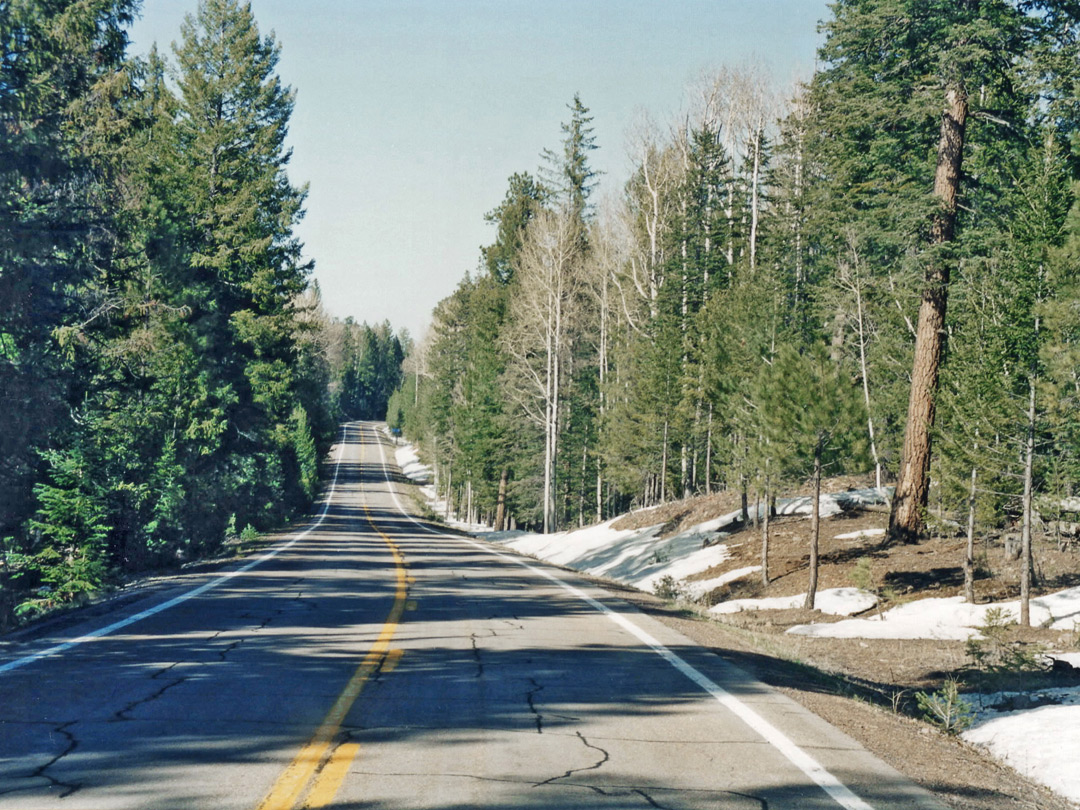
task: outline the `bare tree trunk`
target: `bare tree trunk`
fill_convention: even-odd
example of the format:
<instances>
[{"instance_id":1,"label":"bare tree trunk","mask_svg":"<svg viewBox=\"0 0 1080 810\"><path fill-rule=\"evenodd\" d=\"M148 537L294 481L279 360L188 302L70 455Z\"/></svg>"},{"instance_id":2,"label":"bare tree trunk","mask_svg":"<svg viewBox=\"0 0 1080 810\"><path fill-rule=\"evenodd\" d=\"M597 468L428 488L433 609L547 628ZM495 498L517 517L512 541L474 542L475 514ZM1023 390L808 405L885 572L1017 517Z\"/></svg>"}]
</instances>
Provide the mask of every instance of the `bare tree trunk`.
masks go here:
<instances>
[{"instance_id":1,"label":"bare tree trunk","mask_svg":"<svg viewBox=\"0 0 1080 810\"><path fill-rule=\"evenodd\" d=\"M660 477L660 488L658 501L662 504L666 502L666 482L668 458L668 445L669 423L665 421L663 429L663 438L662 455Z\"/></svg>"},{"instance_id":2,"label":"bare tree trunk","mask_svg":"<svg viewBox=\"0 0 1080 810\"><path fill-rule=\"evenodd\" d=\"M964 589L966 601L970 604L975 604L974 583L974 539L976 496L977 466L972 466L968 505L969 509L968 514L966 552L964 564Z\"/></svg>"},{"instance_id":3,"label":"bare tree trunk","mask_svg":"<svg viewBox=\"0 0 1080 810\"><path fill-rule=\"evenodd\" d=\"M689 450L685 442L680 446L680 464L681 486L681 496L684 500L689 497L690 493L689 460Z\"/></svg>"},{"instance_id":4,"label":"bare tree trunk","mask_svg":"<svg viewBox=\"0 0 1080 810\"><path fill-rule=\"evenodd\" d=\"M1035 437L1036 403L1036 394L1034 380L1029 380L1029 397L1027 427L1025 445L1025 460L1023 488L1023 516L1021 542L1020 626L1030 627L1030 594L1033 562L1032 553L1032 531L1033 469Z\"/></svg>"},{"instance_id":5,"label":"bare tree trunk","mask_svg":"<svg viewBox=\"0 0 1080 810\"><path fill-rule=\"evenodd\" d=\"M764 136L764 122L759 120L754 127L750 141L753 157L751 179L751 217L749 239L749 266L752 274L756 271L757 244L760 201L759 196L761 165L762 140Z\"/></svg>"},{"instance_id":6,"label":"bare tree trunk","mask_svg":"<svg viewBox=\"0 0 1080 810\"><path fill-rule=\"evenodd\" d=\"M930 238L931 254L917 325L911 388L901 464L890 516L889 541L917 542L924 534L924 514L928 500L931 451L931 433L934 422L939 371L944 341L944 327L951 260L941 258L936 249L954 240L957 199L960 181L968 100L961 87L951 83L946 92L933 194L940 204L932 222Z\"/></svg>"},{"instance_id":7,"label":"bare tree trunk","mask_svg":"<svg viewBox=\"0 0 1080 810\"><path fill-rule=\"evenodd\" d=\"M596 469L597 469L595 490L596 522L599 523L603 521L603 484L601 460L598 455L596 459Z\"/></svg>"},{"instance_id":8,"label":"bare tree trunk","mask_svg":"<svg viewBox=\"0 0 1080 810\"><path fill-rule=\"evenodd\" d=\"M706 438L705 471L705 495L711 495L711 466L712 462L711 451L711 442L713 418L713 405L710 401L709 408Z\"/></svg>"},{"instance_id":9,"label":"bare tree trunk","mask_svg":"<svg viewBox=\"0 0 1080 810\"><path fill-rule=\"evenodd\" d=\"M815 454L813 478L813 495L811 529L810 560L810 574L807 594L804 605L805 609L814 609L815 605L818 577L819 559L820 501L821 477L821 454L819 449Z\"/></svg>"},{"instance_id":10,"label":"bare tree trunk","mask_svg":"<svg viewBox=\"0 0 1080 810\"><path fill-rule=\"evenodd\" d=\"M495 531L504 531L506 527L506 497L509 473L509 469L504 467L501 473L498 489L495 519Z\"/></svg>"},{"instance_id":11,"label":"bare tree trunk","mask_svg":"<svg viewBox=\"0 0 1080 810\"><path fill-rule=\"evenodd\" d=\"M866 348L868 340L861 289L861 280L859 270L859 257L853 237L851 243L852 263L854 272L850 280L850 287L854 294L856 303L856 312L859 347L860 371L865 405L867 411L868 435L871 453L875 468L875 487L880 490L882 486L882 469L877 447L869 387L868 366L866 355Z\"/></svg>"},{"instance_id":12,"label":"bare tree trunk","mask_svg":"<svg viewBox=\"0 0 1080 810\"><path fill-rule=\"evenodd\" d=\"M549 400L546 404L545 411L545 449L543 499L543 533L547 534L554 531L554 471L555 461L554 432L552 428L554 406L554 402Z\"/></svg>"},{"instance_id":13,"label":"bare tree trunk","mask_svg":"<svg viewBox=\"0 0 1080 810\"><path fill-rule=\"evenodd\" d=\"M578 513L579 527L583 527L585 523L586 484L588 476L588 457L587 444L583 444L581 475L579 484Z\"/></svg>"},{"instance_id":14,"label":"bare tree trunk","mask_svg":"<svg viewBox=\"0 0 1080 810\"><path fill-rule=\"evenodd\" d=\"M446 505L445 503L445 518L449 519L451 514L452 490L452 468L449 468L447 472Z\"/></svg>"},{"instance_id":15,"label":"bare tree trunk","mask_svg":"<svg viewBox=\"0 0 1080 810\"><path fill-rule=\"evenodd\" d=\"M768 474L766 472L765 481L765 512L763 517L762 530L761 564L762 580L762 585L768 587L770 580L769 575L768 556L770 537L770 493L770 483Z\"/></svg>"},{"instance_id":16,"label":"bare tree trunk","mask_svg":"<svg viewBox=\"0 0 1080 810\"><path fill-rule=\"evenodd\" d=\"M606 405L606 393L605 386L608 358L608 280L606 274L602 281L602 290L600 300L600 326L598 368L599 377L598 396L598 411L599 411L597 444L601 451L597 453L596 462L596 522L600 523L603 519L603 468L601 458L604 436L602 432L605 421Z\"/></svg>"}]
</instances>

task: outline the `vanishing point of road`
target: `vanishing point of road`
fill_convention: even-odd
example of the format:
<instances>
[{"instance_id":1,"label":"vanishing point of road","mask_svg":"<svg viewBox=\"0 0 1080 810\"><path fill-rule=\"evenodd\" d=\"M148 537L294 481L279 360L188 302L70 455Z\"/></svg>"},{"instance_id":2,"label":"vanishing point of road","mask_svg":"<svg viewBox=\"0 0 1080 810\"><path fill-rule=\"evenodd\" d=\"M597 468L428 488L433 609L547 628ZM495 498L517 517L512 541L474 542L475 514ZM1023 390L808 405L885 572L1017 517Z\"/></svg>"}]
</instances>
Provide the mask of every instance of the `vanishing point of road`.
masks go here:
<instances>
[{"instance_id":1,"label":"vanishing point of road","mask_svg":"<svg viewBox=\"0 0 1080 810\"><path fill-rule=\"evenodd\" d=\"M0 642L0 810L158 808L185 810L297 810L301 808L596 808L623 809L938 808L942 805L823 721L711 652L572 573L433 526L415 517L383 434L368 422L345 425L332 456L332 480L314 518L280 543L230 568L192 575Z\"/></svg>"}]
</instances>

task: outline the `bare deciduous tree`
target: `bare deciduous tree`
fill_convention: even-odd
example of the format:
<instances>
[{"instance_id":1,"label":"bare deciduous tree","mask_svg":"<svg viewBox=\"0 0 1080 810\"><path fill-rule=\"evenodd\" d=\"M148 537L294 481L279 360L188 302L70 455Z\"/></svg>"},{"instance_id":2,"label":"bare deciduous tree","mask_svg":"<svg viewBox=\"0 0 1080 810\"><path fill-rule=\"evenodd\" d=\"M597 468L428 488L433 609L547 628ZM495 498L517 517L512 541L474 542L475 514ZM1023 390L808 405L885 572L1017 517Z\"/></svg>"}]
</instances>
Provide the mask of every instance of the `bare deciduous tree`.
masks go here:
<instances>
[{"instance_id":1,"label":"bare deciduous tree","mask_svg":"<svg viewBox=\"0 0 1080 810\"><path fill-rule=\"evenodd\" d=\"M509 391L527 417L541 428L544 436L543 489L543 532L555 531L554 482L559 445L560 408L566 388L565 370L570 356L573 328L580 307L583 285L580 227L579 221L568 212L542 211L529 225L518 261L518 287L511 302L510 327L504 340L509 360L507 374Z\"/></svg>"}]
</instances>

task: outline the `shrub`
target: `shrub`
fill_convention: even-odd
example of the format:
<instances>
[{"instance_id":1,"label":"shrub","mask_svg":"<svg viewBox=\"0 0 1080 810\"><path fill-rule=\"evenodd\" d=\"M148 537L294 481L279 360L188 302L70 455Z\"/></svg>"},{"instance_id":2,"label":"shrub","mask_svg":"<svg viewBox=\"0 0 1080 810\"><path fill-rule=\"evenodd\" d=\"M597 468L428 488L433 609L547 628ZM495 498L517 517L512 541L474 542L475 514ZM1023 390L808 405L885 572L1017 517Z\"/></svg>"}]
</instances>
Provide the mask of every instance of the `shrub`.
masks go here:
<instances>
[{"instance_id":1,"label":"shrub","mask_svg":"<svg viewBox=\"0 0 1080 810\"><path fill-rule=\"evenodd\" d=\"M970 703L960 696L961 683L950 677L941 689L933 693L917 692L915 696L918 706L926 720L937 726L946 733L952 735L958 734L970 726L975 716Z\"/></svg>"},{"instance_id":2,"label":"shrub","mask_svg":"<svg viewBox=\"0 0 1080 810\"><path fill-rule=\"evenodd\" d=\"M1017 624L1003 608L992 608L987 611L983 624L978 627L981 638L973 636L966 642L965 650L976 668L989 673L998 674L1005 673L1009 674L1042 670L1043 666L1040 662L1040 655L1043 650L1037 645L1027 645L1017 640L1011 639L1011 630Z\"/></svg>"},{"instance_id":3,"label":"shrub","mask_svg":"<svg viewBox=\"0 0 1080 810\"><path fill-rule=\"evenodd\" d=\"M684 587L680 582L670 575L664 575L653 584L653 591L656 596L666 600L676 600L686 598L686 592Z\"/></svg>"}]
</instances>

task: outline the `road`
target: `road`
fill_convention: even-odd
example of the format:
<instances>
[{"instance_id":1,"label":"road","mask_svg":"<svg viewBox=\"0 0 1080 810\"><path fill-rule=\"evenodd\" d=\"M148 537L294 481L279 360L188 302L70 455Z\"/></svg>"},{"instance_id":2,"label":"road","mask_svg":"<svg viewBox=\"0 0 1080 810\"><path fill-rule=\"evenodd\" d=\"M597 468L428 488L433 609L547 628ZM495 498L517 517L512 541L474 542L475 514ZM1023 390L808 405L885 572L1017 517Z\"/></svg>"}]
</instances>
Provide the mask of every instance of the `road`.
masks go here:
<instances>
[{"instance_id":1,"label":"road","mask_svg":"<svg viewBox=\"0 0 1080 810\"><path fill-rule=\"evenodd\" d=\"M298 808L755 808L936 808L940 805L830 726L714 654L573 574L425 524L412 516L386 440L369 423L347 425L333 455L334 480L310 525L239 566L194 576L53 630L0 644L0 808L145 808L279 810Z\"/></svg>"}]
</instances>

